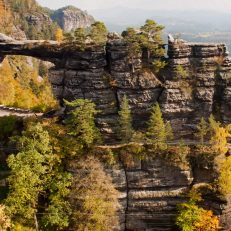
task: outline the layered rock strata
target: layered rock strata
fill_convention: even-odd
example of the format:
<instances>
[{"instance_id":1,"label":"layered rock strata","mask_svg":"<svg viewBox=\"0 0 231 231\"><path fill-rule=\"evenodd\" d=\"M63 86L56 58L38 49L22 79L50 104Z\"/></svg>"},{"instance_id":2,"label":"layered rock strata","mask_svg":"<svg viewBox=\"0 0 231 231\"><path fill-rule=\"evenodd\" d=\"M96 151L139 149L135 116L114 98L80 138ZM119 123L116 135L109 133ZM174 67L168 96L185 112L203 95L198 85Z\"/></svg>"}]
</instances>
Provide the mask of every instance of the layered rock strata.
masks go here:
<instances>
[{"instance_id":1,"label":"layered rock strata","mask_svg":"<svg viewBox=\"0 0 231 231\"><path fill-rule=\"evenodd\" d=\"M170 120L174 129L179 136L190 137L193 129L202 116L207 117L213 113L226 123L230 122L231 76L231 60L227 55L226 46L223 44L200 44L190 43L180 40L169 41L168 48L168 58L166 58L167 65L165 69L157 76L142 64L148 63L141 54L131 58L129 55L129 49L126 43L119 38L108 41L106 48L90 48L82 52L63 48L57 42L51 41L18 41L7 38L2 35L0 46L0 54L1 60L7 55L23 55L36 57L54 63L55 67L50 70L49 77L53 87L54 93L61 103L63 99L72 100L79 98L86 98L91 100L96 103L97 107L100 111L97 121L100 128L109 138L114 135L117 125L118 110L120 109L121 102L124 95L128 97L134 120L134 127L143 129L145 126L152 106L155 102L159 102L166 120Z\"/></svg>"}]
</instances>

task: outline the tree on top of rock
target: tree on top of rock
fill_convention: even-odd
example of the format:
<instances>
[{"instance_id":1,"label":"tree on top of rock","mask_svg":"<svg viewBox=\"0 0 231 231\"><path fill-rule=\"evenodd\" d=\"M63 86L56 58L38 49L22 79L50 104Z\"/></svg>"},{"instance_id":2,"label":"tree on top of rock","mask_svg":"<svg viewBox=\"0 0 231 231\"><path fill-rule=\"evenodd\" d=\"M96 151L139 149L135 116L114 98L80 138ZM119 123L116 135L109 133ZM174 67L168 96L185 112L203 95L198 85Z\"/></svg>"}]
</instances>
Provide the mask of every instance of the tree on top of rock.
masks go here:
<instances>
[{"instance_id":1,"label":"tree on top of rock","mask_svg":"<svg viewBox=\"0 0 231 231\"><path fill-rule=\"evenodd\" d=\"M91 25L89 36L92 40L94 44L99 45L104 45L106 43L107 39L108 30L107 29L104 23L102 22L95 22L95 23Z\"/></svg>"},{"instance_id":2,"label":"tree on top of rock","mask_svg":"<svg viewBox=\"0 0 231 231\"><path fill-rule=\"evenodd\" d=\"M137 31L133 28L129 28L125 31L122 34L122 35L129 45L129 52L130 56L134 56L138 54L143 52L144 50L148 51L149 55L149 60L152 61L152 65L149 65L154 72L157 73L166 65L164 61L163 62L161 58L165 55L165 50L163 47L162 30L163 32L164 27L156 23L155 21L151 20L146 20L145 25L141 26Z\"/></svg>"}]
</instances>

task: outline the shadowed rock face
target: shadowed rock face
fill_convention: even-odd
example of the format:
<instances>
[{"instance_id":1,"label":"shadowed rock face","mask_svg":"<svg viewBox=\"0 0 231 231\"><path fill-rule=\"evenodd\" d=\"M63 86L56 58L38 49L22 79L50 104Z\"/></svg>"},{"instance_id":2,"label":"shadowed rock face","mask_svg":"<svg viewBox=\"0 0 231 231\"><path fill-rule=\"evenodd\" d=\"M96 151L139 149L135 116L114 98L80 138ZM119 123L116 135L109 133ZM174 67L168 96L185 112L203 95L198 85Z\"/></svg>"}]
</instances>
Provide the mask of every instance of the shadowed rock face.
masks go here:
<instances>
[{"instance_id":1,"label":"shadowed rock face","mask_svg":"<svg viewBox=\"0 0 231 231\"><path fill-rule=\"evenodd\" d=\"M113 40L108 41L106 48L90 48L83 52L65 49L54 41L17 41L0 34L0 54L1 60L7 55L24 55L34 57L55 63L55 67L50 69L49 78L52 85L54 93L62 105L63 99L72 100L79 98L86 98L91 100L96 103L97 107L101 112L97 119L97 123L101 129L109 138L113 137L117 124L118 111L120 107L123 96L127 94L133 114L134 122L134 126L138 128L144 128L152 106L155 102L159 102L165 118L171 121L174 129L178 135L189 137L192 135L192 129L202 116L207 117L212 113L217 114L226 123L230 122L231 118L230 102L231 96L231 60L227 55L226 46L223 44L194 44L179 40L169 41L168 51L167 66L158 76L158 77L149 70L142 67L142 63L148 60L142 60L141 54L131 60L128 56L128 46L124 41L118 38Z\"/></svg>"}]
</instances>

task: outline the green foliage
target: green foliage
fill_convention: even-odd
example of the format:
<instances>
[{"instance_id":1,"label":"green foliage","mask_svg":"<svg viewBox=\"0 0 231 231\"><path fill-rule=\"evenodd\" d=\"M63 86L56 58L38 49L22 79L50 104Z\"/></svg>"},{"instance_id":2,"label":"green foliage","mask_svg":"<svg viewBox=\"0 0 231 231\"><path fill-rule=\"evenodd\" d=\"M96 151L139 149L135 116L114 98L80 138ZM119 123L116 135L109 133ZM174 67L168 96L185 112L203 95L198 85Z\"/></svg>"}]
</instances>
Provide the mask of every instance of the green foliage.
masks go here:
<instances>
[{"instance_id":1,"label":"green foliage","mask_svg":"<svg viewBox=\"0 0 231 231\"><path fill-rule=\"evenodd\" d=\"M208 124L205 120L203 116L200 120L199 124L197 126L197 133L196 131L195 136L199 138L200 140L200 144L203 145L204 145L204 141L205 137L207 134L209 130L208 125Z\"/></svg>"},{"instance_id":2,"label":"green foliage","mask_svg":"<svg viewBox=\"0 0 231 231\"><path fill-rule=\"evenodd\" d=\"M22 136L13 138L17 141L17 147L19 151L16 155L10 155L7 161L8 165L11 170L11 174L8 178L9 187L10 191L5 202L8 211L13 221L23 225L29 226L37 229L38 218L37 217L37 213L39 209L39 199L49 197L47 211L54 211L57 213L52 216L47 216L41 219L46 221L46 224L53 225L59 230L60 228L68 226L69 204L64 200L68 193L68 187L70 184L70 174L59 175L62 174L60 166L60 158L56 155L52 153L52 147L50 143L50 138L48 132L43 129L41 123L29 123L25 131L22 132Z\"/></svg>"},{"instance_id":3,"label":"green foliage","mask_svg":"<svg viewBox=\"0 0 231 231\"><path fill-rule=\"evenodd\" d=\"M187 202L189 203L185 203L181 204L178 206L179 214L177 218L176 223L181 231L191 231L195 230L195 224L198 220L199 221L201 214L201 208L199 208L196 204L192 202Z\"/></svg>"},{"instance_id":4,"label":"green foliage","mask_svg":"<svg viewBox=\"0 0 231 231\"><path fill-rule=\"evenodd\" d=\"M119 138L120 138L122 142L126 143L130 141L133 135L134 131L132 127L132 120L131 111L129 107L129 103L128 99L125 94L125 96L123 98L121 105L121 109L119 112L119 122L120 126L119 133Z\"/></svg>"},{"instance_id":5,"label":"green foliage","mask_svg":"<svg viewBox=\"0 0 231 231\"><path fill-rule=\"evenodd\" d=\"M189 201L178 205L178 215L176 219L176 223L180 230L183 231L216 231L220 230L218 217L214 216L212 212L213 211L203 209L203 208L198 207L196 203L202 200L200 195L197 191L193 190L191 190L189 194Z\"/></svg>"},{"instance_id":6,"label":"green foliage","mask_svg":"<svg viewBox=\"0 0 231 231\"><path fill-rule=\"evenodd\" d=\"M46 209L45 210L45 214L42 219L42 223L45 229L46 228L55 228L55 230L62 230L69 225L69 217L71 214L71 210L70 205L68 201L63 198L65 198L69 195L70 191L69 187L71 186L72 178L70 174L66 172L65 172L60 168L55 171L55 174L52 174L52 178L49 183L48 187L50 191L49 199L49 203Z\"/></svg>"},{"instance_id":7,"label":"green foliage","mask_svg":"<svg viewBox=\"0 0 231 231\"><path fill-rule=\"evenodd\" d=\"M97 21L96 23L95 21L95 23L91 25L89 36L92 39L93 43L93 44L98 45L104 45L106 44L108 31L104 23L102 22Z\"/></svg>"},{"instance_id":8,"label":"green foliage","mask_svg":"<svg viewBox=\"0 0 231 231\"><path fill-rule=\"evenodd\" d=\"M132 59L141 53L142 53L142 51L146 50L150 52L150 58L155 59L152 63L152 68L156 74L157 73L167 64L161 59L164 55L165 51L163 47L162 32L164 28L163 26L157 24L155 21L151 20L146 20L145 25L141 26L138 31L133 28L127 28L127 30L122 33L122 35L129 45L129 54L131 59Z\"/></svg>"},{"instance_id":9,"label":"green foliage","mask_svg":"<svg viewBox=\"0 0 231 231\"><path fill-rule=\"evenodd\" d=\"M75 40L74 41L75 45L80 46L82 50L83 49L84 51L86 40L86 30L83 28L79 28L75 30L74 35Z\"/></svg>"},{"instance_id":10,"label":"green foliage","mask_svg":"<svg viewBox=\"0 0 231 231\"><path fill-rule=\"evenodd\" d=\"M69 49L73 50L77 50L84 51L88 45L98 46L102 46L106 44L107 38L107 34L108 32L106 27L103 22L95 22L95 23L91 25L91 26L88 32L85 28L79 28L72 32L64 34L63 46Z\"/></svg>"},{"instance_id":11,"label":"green foliage","mask_svg":"<svg viewBox=\"0 0 231 231\"><path fill-rule=\"evenodd\" d=\"M77 161L73 161L71 165L72 169L75 169L76 173L74 177L70 196L70 200L72 205L72 211L73 209L72 217L71 230L82 231L88 230L89 231L110 231L118 224L118 220L116 214L119 204L118 203L118 193L115 189L113 185L111 177L104 172L103 166L97 158L92 157L88 157Z\"/></svg>"},{"instance_id":12,"label":"green foliage","mask_svg":"<svg viewBox=\"0 0 231 231\"><path fill-rule=\"evenodd\" d=\"M160 107L158 103L157 103L153 106L152 111L148 124L148 128L146 134L148 141L152 143L156 149L162 150L166 150L167 148L167 141L172 139L173 137L171 126L171 125L167 123L167 125L165 124Z\"/></svg>"},{"instance_id":13,"label":"green foliage","mask_svg":"<svg viewBox=\"0 0 231 231\"><path fill-rule=\"evenodd\" d=\"M182 79L186 79L188 75L187 71L184 69L182 65L177 65L176 68L176 72L177 78Z\"/></svg>"},{"instance_id":14,"label":"green foliage","mask_svg":"<svg viewBox=\"0 0 231 231\"><path fill-rule=\"evenodd\" d=\"M65 47L69 49L76 49L82 51L84 51L86 47L86 42L87 36L86 29L82 28L79 28L75 30L73 34L72 32L64 34L64 40L63 42Z\"/></svg>"},{"instance_id":15,"label":"green foliage","mask_svg":"<svg viewBox=\"0 0 231 231\"><path fill-rule=\"evenodd\" d=\"M89 148L96 142L100 140L100 134L95 124L95 116L98 112L95 107L95 104L89 100L79 99L69 102L65 100L65 104L68 106L73 108L74 109L70 111L69 116L65 121L69 130L69 135L71 135L75 137L76 138L76 142L82 146L81 149L88 148Z\"/></svg>"}]
</instances>

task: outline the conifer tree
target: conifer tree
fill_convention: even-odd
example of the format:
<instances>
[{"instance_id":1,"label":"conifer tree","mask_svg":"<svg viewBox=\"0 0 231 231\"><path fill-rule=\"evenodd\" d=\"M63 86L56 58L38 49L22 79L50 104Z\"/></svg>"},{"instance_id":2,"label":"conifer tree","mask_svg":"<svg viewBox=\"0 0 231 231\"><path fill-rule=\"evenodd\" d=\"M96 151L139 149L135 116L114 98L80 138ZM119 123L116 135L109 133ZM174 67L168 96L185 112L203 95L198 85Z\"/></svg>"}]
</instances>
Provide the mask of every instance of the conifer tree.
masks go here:
<instances>
[{"instance_id":1,"label":"conifer tree","mask_svg":"<svg viewBox=\"0 0 231 231\"><path fill-rule=\"evenodd\" d=\"M132 136L134 132L132 126L132 120L131 111L129 107L129 103L128 99L125 94L122 100L121 106L121 110L119 112L119 125L120 123L119 138L123 141L121 142L126 142L124 143L131 141Z\"/></svg>"},{"instance_id":2,"label":"conifer tree","mask_svg":"<svg viewBox=\"0 0 231 231\"><path fill-rule=\"evenodd\" d=\"M75 137L76 137L77 142L80 146L80 149L86 148L90 148L94 143L100 140L100 134L95 124L95 117L98 112L95 107L95 104L89 100L85 99L78 99L71 102L69 102L65 100L65 104L73 108L74 109L70 111L68 120L66 118L66 122L69 129L69 134Z\"/></svg>"},{"instance_id":3,"label":"conifer tree","mask_svg":"<svg viewBox=\"0 0 231 231\"><path fill-rule=\"evenodd\" d=\"M106 27L104 23L98 21L91 25L91 27L89 35L91 39L92 39L94 44L99 45L104 45L106 43L107 39L107 34L108 32Z\"/></svg>"},{"instance_id":4,"label":"conifer tree","mask_svg":"<svg viewBox=\"0 0 231 231\"><path fill-rule=\"evenodd\" d=\"M86 46L86 32L84 28L77 28L74 33L74 43L75 47L78 47L81 51L85 50Z\"/></svg>"},{"instance_id":5,"label":"conifer tree","mask_svg":"<svg viewBox=\"0 0 231 231\"><path fill-rule=\"evenodd\" d=\"M157 103L153 106L151 115L148 123L148 127L146 135L148 139L148 141L152 143L158 149L163 150L167 148L167 137L166 128L162 114L160 107L158 103Z\"/></svg>"},{"instance_id":6,"label":"conifer tree","mask_svg":"<svg viewBox=\"0 0 231 231\"><path fill-rule=\"evenodd\" d=\"M205 120L203 116L200 120L199 124L197 126L197 133L194 135L200 139L201 146L202 145L204 145L204 141L205 137L207 134L209 130L208 125L208 124Z\"/></svg>"}]
</instances>

